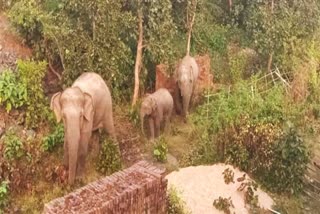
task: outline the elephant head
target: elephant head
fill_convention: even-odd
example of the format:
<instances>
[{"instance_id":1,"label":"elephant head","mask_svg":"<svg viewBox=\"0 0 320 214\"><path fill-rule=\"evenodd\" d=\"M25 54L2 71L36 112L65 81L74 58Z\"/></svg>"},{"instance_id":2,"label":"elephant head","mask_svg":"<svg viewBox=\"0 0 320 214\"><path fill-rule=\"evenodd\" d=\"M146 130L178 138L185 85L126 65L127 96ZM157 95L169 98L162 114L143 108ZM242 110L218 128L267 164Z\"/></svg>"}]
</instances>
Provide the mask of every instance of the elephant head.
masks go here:
<instances>
[{"instance_id":1,"label":"elephant head","mask_svg":"<svg viewBox=\"0 0 320 214\"><path fill-rule=\"evenodd\" d=\"M64 149L64 161L65 165L69 167L69 174L68 178L69 184L73 183L77 174L78 167L79 161L79 149L83 149L83 145L80 145L83 136L82 133L91 133L93 120L93 104L91 95L84 93L77 87L72 87L60 92L56 93L51 100L51 109L53 109L57 120L57 122L63 121L64 125L65 136Z\"/></svg>"},{"instance_id":2,"label":"elephant head","mask_svg":"<svg viewBox=\"0 0 320 214\"><path fill-rule=\"evenodd\" d=\"M192 93L193 93L194 82L194 78L192 72L193 70L191 66L187 66L181 65L179 75L177 82L180 92L180 96L182 97L182 101L183 111L184 116L186 116L189 108L189 105Z\"/></svg>"},{"instance_id":3,"label":"elephant head","mask_svg":"<svg viewBox=\"0 0 320 214\"><path fill-rule=\"evenodd\" d=\"M156 116L157 104L155 100L151 95L147 95L147 96L143 101L141 104L140 113L141 128L144 135L144 117L146 116L150 116L154 117Z\"/></svg>"}]
</instances>

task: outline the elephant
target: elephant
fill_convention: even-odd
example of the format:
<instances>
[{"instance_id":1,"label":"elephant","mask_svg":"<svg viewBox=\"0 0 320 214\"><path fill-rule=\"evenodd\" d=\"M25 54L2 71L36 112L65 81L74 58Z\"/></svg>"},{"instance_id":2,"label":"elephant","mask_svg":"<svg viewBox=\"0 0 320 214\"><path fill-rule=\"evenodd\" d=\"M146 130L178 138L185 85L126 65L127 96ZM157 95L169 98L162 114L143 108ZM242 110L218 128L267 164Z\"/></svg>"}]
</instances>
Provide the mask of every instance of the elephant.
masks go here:
<instances>
[{"instance_id":1,"label":"elephant","mask_svg":"<svg viewBox=\"0 0 320 214\"><path fill-rule=\"evenodd\" d=\"M76 79L72 86L67 88L63 91L52 95L50 108L53 110L58 123L62 120L64 124L64 130L65 134L64 143L64 164L68 170L68 183L73 184L76 178L82 176L84 171L85 161L88 149L88 145L93 131L103 127L109 135L116 141L112 107L112 98L108 87L100 75L93 72L85 72Z\"/></svg>"},{"instance_id":2,"label":"elephant","mask_svg":"<svg viewBox=\"0 0 320 214\"><path fill-rule=\"evenodd\" d=\"M167 128L170 121L173 109L174 104L172 96L168 90L164 88L161 88L152 94L148 94L142 101L140 110L141 128L144 135L144 119L147 115L148 123L149 121L150 135L150 139L152 142L156 136L157 138L160 134L160 130L161 122L164 121L164 129L166 129Z\"/></svg>"},{"instance_id":3,"label":"elephant","mask_svg":"<svg viewBox=\"0 0 320 214\"><path fill-rule=\"evenodd\" d=\"M186 55L182 60L178 67L178 68L175 73L175 82L176 86L175 95L174 94L175 100L176 108L178 112L182 110L183 116L186 117L188 113L189 105L190 103L195 90L196 85L199 74L199 68L194 58L188 55ZM181 107L182 104L182 109Z\"/></svg>"}]
</instances>

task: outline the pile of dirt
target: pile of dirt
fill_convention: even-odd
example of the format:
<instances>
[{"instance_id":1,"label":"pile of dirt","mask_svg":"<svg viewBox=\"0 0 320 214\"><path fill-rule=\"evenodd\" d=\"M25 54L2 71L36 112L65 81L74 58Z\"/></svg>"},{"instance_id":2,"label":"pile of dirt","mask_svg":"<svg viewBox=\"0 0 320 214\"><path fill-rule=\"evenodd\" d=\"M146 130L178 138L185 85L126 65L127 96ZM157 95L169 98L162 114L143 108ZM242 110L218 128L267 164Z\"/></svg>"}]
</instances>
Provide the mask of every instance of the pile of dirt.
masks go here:
<instances>
[{"instance_id":1,"label":"pile of dirt","mask_svg":"<svg viewBox=\"0 0 320 214\"><path fill-rule=\"evenodd\" d=\"M231 209L231 213L242 214L249 213L248 207L245 203L245 195L244 191L239 191L238 188L244 183L252 180L247 174L230 165L220 164L216 164L211 166L200 166L183 168L178 171L175 171L166 176L168 180L168 188L175 188L178 192L181 198L185 203L187 208L191 213L212 214L219 214L223 212L217 210L213 205L214 200L220 197L227 198L231 197L234 208ZM270 209L273 204L273 200L264 192L259 187L255 193L258 197L258 206L264 209ZM225 184L223 172L228 168L234 172L234 183ZM245 178L239 181L236 178Z\"/></svg>"}]
</instances>

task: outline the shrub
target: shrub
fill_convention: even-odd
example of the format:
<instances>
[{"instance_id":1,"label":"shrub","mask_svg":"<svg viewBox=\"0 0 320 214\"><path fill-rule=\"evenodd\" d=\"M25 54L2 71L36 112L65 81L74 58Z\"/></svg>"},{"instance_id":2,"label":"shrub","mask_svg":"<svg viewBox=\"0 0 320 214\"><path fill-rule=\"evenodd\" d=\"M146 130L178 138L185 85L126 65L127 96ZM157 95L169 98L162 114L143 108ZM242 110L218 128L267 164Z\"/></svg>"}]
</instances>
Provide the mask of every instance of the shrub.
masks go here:
<instances>
[{"instance_id":1,"label":"shrub","mask_svg":"<svg viewBox=\"0 0 320 214\"><path fill-rule=\"evenodd\" d=\"M291 127L275 144L273 149L274 155L272 163L269 170L264 173L261 179L266 186L270 189L276 191L281 192L285 191L290 193L295 194L299 192L303 189L303 178L307 168L310 158L310 153L307 148L302 138L300 137L295 129Z\"/></svg>"},{"instance_id":2,"label":"shrub","mask_svg":"<svg viewBox=\"0 0 320 214\"><path fill-rule=\"evenodd\" d=\"M167 160L167 156L168 148L165 138L162 136L158 139L157 140L153 150L153 154L157 161L164 162Z\"/></svg>"},{"instance_id":3,"label":"shrub","mask_svg":"<svg viewBox=\"0 0 320 214\"><path fill-rule=\"evenodd\" d=\"M25 153L24 149L23 148L23 144L22 142L16 134L11 131L10 131L5 135L4 142L4 156L8 161L12 161L13 160L18 159L24 155Z\"/></svg>"},{"instance_id":4,"label":"shrub","mask_svg":"<svg viewBox=\"0 0 320 214\"><path fill-rule=\"evenodd\" d=\"M102 136L100 142L102 142L101 150L99 156L99 161L97 165L97 170L101 173L108 175L109 175L121 169L121 157L119 149L119 146L113 142L109 140L104 137L102 139Z\"/></svg>"},{"instance_id":5,"label":"shrub","mask_svg":"<svg viewBox=\"0 0 320 214\"><path fill-rule=\"evenodd\" d=\"M17 79L15 74L11 71L7 70L8 71L3 71L0 75L0 104L5 106L5 107L8 113L9 112L14 108L18 108L26 104L27 100L27 89L25 85L20 83Z\"/></svg>"},{"instance_id":6,"label":"shrub","mask_svg":"<svg viewBox=\"0 0 320 214\"><path fill-rule=\"evenodd\" d=\"M0 186L0 214L1 212L1 208L2 208L7 204L9 196L9 181L5 180L6 181L1 181Z\"/></svg>"},{"instance_id":7,"label":"shrub","mask_svg":"<svg viewBox=\"0 0 320 214\"><path fill-rule=\"evenodd\" d=\"M185 207L185 203L181 200L176 189L171 187L170 187L168 191L168 196L167 194L168 201L167 199L168 207L168 214L186 214L191 213L187 211Z\"/></svg>"},{"instance_id":8,"label":"shrub","mask_svg":"<svg viewBox=\"0 0 320 214\"><path fill-rule=\"evenodd\" d=\"M18 60L17 65L18 63L18 68L20 80L22 84L24 84L27 88L28 97L27 101L26 114L26 125L32 128L36 128L43 122L49 119L49 121L53 119L53 115L51 113L48 106L48 102L46 97L44 93L42 82L46 72L46 68L47 64L46 62L39 62Z\"/></svg>"},{"instance_id":9,"label":"shrub","mask_svg":"<svg viewBox=\"0 0 320 214\"><path fill-rule=\"evenodd\" d=\"M255 125L243 125L240 127L238 132L234 132L232 139L226 146L226 161L231 163L251 173L265 185L268 189L278 192L298 193L302 189L303 185L302 181L309 158L309 153L303 141L294 129L284 133L279 127L271 124L259 123Z\"/></svg>"},{"instance_id":10,"label":"shrub","mask_svg":"<svg viewBox=\"0 0 320 214\"><path fill-rule=\"evenodd\" d=\"M59 145L63 144L64 142L64 126L61 124L60 124L56 126L54 132L49 135L43 138L42 141L42 147L44 151L48 151L51 152Z\"/></svg>"}]
</instances>

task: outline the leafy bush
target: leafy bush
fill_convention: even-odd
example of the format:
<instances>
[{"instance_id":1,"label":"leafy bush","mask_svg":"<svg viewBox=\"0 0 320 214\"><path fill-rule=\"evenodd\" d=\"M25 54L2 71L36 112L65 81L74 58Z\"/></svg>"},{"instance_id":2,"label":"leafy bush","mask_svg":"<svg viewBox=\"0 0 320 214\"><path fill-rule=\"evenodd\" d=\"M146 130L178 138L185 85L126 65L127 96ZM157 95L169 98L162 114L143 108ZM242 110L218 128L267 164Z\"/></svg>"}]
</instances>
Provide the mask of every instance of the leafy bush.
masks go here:
<instances>
[{"instance_id":1,"label":"leafy bush","mask_svg":"<svg viewBox=\"0 0 320 214\"><path fill-rule=\"evenodd\" d=\"M56 126L54 132L49 135L43 138L42 141L42 147L44 151L48 151L51 152L53 151L55 147L64 143L64 126L61 124L60 124Z\"/></svg>"},{"instance_id":2,"label":"leafy bush","mask_svg":"<svg viewBox=\"0 0 320 214\"><path fill-rule=\"evenodd\" d=\"M206 131L201 133L201 134L198 138L194 139L195 144L192 147L191 151L184 155L180 163L183 166L188 166L193 165L191 166L197 165L214 163L218 160L219 156L217 153L218 147L217 149L217 145L213 139L208 134Z\"/></svg>"},{"instance_id":3,"label":"leafy bush","mask_svg":"<svg viewBox=\"0 0 320 214\"><path fill-rule=\"evenodd\" d=\"M1 181L0 186L0 214L1 212L1 208L2 208L7 204L9 196L9 183L6 179L5 181Z\"/></svg>"},{"instance_id":4,"label":"leafy bush","mask_svg":"<svg viewBox=\"0 0 320 214\"><path fill-rule=\"evenodd\" d=\"M168 214L188 214L191 213L187 211L185 207L185 203L181 200L176 189L171 187L170 187L168 191L167 199L168 207Z\"/></svg>"},{"instance_id":5,"label":"leafy bush","mask_svg":"<svg viewBox=\"0 0 320 214\"><path fill-rule=\"evenodd\" d=\"M140 104L138 104L132 107L130 107L128 114L129 119L135 126L139 126L140 122L140 116L139 112L140 108Z\"/></svg>"},{"instance_id":6,"label":"leafy bush","mask_svg":"<svg viewBox=\"0 0 320 214\"><path fill-rule=\"evenodd\" d=\"M279 192L288 192L294 194L302 190L303 185L302 181L309 158L309 153L305 144L294 129L290 129L289 131L284 133L280 128L271 124L263 124L249 125L244 125L239 128L239 132L235 132L232 137L234 137L226 146L226 153L225 157L227 162L234 164L242 169L250 172L257 178L267 187L271 190Z\"/></svg>"},{"instance_id":7,"label":"leafy bush","mask_svg":"<svg viewBox=\"0 0 320 214\"><path fill-rule=\"evenodd\" d=\"M113 142L109 140L104 137L105 138L101 138L100 142L102 142L102 144L99 156L99 160L97 166L97 170L101 173L108 175L120 170L121 168L121 157L120 153L119 146Z\"/></svg>"},{"instance_id":8,"label":"leafy bush","mask_svg":"<svg viewBox=\"0 0 320 214\"><path fill-rule=\"evenodd\" d=\"M24 155L25 153L22 142L16 134L11 131L8 131L8 133L6 133L4 140L4 148L5 146L4 152L4 156L7 160L11 161L17 159L18 159Z\"/></svg>"},{"instance_id":9,"label":"leafy bush","mask_svg":"<svg viewBox=\"0 0 320 214\"><path fill-rule=\"evenodd\" d=\"M157 140L153 150L153 154L157 161L164 162L167 160L167 156L168 148L165 138L162 136L158 139Z\"/></svg>"},{"instance_id":10,"label":"leafy bush","mask_svg":"<svg viewBox=\"0 0 320 214\"><path fill-rule=\"evenodd\" d=\"M25 85L19 82L15 74L11 71L7 70L8 71L3 71L0 75L0 104L5 106L5 107L8 113L9 112L13 109L11 108L17 108L22 106L26 104L28 98L27 97L27 89Z\"/></svg>"},{"instance_id":11,"label":"leafy bush","mask_svg":"<svg viewBox=\"0 0 320 214\"><path fill-rule=\"evenodd\" d=\"M303 178L307 168L310 158L310 153L305 144L303 140L298 134L294 128L290 128L276 143L273 149L274 155L270 169L265 172L262 176L259 176L263 182L269 189L280 192L286 191L295 194L303 189Z\"/></svg>"},{"instance_id":12,"label":"leafy bush","mask_svg":"<svg viewBox=\"0 0 320 214\"><path fill-rule=\"evenodd\" d=\"M32 128L37 128L43 121L50 120L54 119L48 106L47 98L44 93L42 82L44 77L46 73L46 69L47 63L45 62L39 62L18 60L17 64L18 64L19 77L22 84L26 86L28 95L26 111L26 125Z\"/></svg>"},{"instance_id":13,"label":"leafy bush","mask_svg":"<svg viewBox=\"0 0 320 214\"><path fill-rule=\"evenodd\" d=\"M289 103L285 96L283 88L276 85L267 91L261 91L258 84L250 84L253 82L241 82L233 87L232 90L224 90L208 98L206 103L197 109L197 113L191 116L198 130L203 136L207 136L199 145L196 151L217 150L210 153L202 153L206 155L202 160L208 160L210 156L217 154L213 162L219 160L233 164L246 171L251 173L267 187L271 190L295 193L299 192L302 187L302 179L308 159L308 151L303 141L295 131L289 133L284 131L285 124L290 121L297 124L303 119L303 111L301 111L300 106ZM190 155L195 157L197 152ZM201 160L196 163L201 165Z\"/></svg>"}]
</instances>

